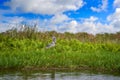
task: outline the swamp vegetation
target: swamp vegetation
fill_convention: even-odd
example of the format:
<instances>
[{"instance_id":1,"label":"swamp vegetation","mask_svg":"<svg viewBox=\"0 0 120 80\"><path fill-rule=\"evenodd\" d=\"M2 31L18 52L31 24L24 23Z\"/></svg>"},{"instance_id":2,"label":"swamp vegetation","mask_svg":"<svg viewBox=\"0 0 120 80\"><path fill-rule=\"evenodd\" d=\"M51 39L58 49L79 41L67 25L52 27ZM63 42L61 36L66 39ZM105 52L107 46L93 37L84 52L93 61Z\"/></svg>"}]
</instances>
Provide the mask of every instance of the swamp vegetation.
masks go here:
<instances>
[{"instance_id":1,"label":"swamp vegetation","mask_svg":"<svg viewBox=\"0 0 120 80\"><path fill-rule=\"evenodd\" d=\"M58 33L54 31L44 32L37 31L36 27L27 27L26 25L26 27L19 30L15 28L9 30L5 32L0 33L0 69L18 68L19 69L29 69L27 68L33 69L37 68L42 69L67 69L71 70L78 69L89 69L101 71L116 71L120 72L120 32L116 33L110 33L98 34L94 35L83 32L79 33L75 33L75 34L67 32L63 33ZM53 41L52 40L51 38L53 35L55 36L57 40L56 43L55 47L54 47L47 49L45 48L47 44L48 44Z\"/></svg>"}]
</instances>

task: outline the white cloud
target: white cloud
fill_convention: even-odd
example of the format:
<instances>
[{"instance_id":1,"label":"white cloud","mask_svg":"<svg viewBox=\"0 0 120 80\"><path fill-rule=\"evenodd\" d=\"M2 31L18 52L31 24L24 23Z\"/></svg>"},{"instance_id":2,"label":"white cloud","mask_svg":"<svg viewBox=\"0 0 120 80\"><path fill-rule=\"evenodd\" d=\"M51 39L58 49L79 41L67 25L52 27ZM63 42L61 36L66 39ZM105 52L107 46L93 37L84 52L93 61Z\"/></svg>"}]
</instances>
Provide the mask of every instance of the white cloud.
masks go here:
<instances>
[{"instance_id":1,"label":"white cloud","mask_svg":"<svg viewBox=\"0 0 120 80\"><path fill-rule=\"evenodd\" d=\"M84 19L84 20L89 22L93 22L98 20L98 18L93 16L89 16L91 17L89 18Z\"/></svg>"},{"instance_id":2,"label":"white cloud","mask_svg":"<svg viewBox=\"0 0 120 80\"><path fill-rule=\"evenodd\" d=\"M72 33L76 33L77 32L77 28L76 28L78 25L77 21L73 20L69 22L68 26L68 30L67 31Z\"/></svg>"},{"instance_id":3,"label":"white cloud","mask_svg":"<svg viewBox=\"0 0 120 80\"><path fill-rule=\"evenodd\" d=\"M79 23L77 27L75 28L77 28L77 32L85 32L95 34L99 33L103 33L108 32L108 33L112 32L112 30L111 26L107 25L109 24L104 24L100 22L96 21L99 19L97 17L91 16L90 18L84 19L82 23Z\"/></svg>"},{"instance_id":4,"label":"white cloud","mask_svg":"<svg viewBox=\"0 0 120 80\"><path fill-rule=\"evenodd\" d=\"M67 32L65 31L74 33L81 32L85 32L94 34L101 33L107 33L105 32L109 33L113 33L119 31L118 28L114 27L114 25L112 24L104 24L100 22L99 22L97 17L92 16L88 18L86 18L81 22L74 20L70 20L72 21L67 22L63 25L58 28L57 29L58 32Z\"/></svg>"},{"instance_id":5,"label":"white cloud","mask_svg":"<svg viewBox=\"0 0 120 80\"><path fill-rule=\"evenodd\" d=\"M108 16L107 19L110 23L110 25L114 26L113 27L116 31L120 31L120 8L116 8L115 12L111 15Z\"/></svg>"},{"instance_id":6,"label":"white cloud","mask_svg":"<svg viewBox=\"0 0 120 80\"><path fill-rule=\"evenodd\" d=\"M115 8L116 7L120 7L120 0L115 0L114 3Z\"/></svg>"},{"instance_id":7,"label":"white cloud","mask_svg":"<svg viewBox=\"0 0 120 80\"><path fill-rule=\"evenodd\" d=\"M115 12L107 17L107 19L110 23L110 24L113 28L115 32L120 31L120 0L114 0L114 4L113 4L115 8Z\"/></svg>"},{"instance_id":8,"label":"white cloud","mask_svg":"<svg viewBox=\"0 0 120 80\"><path fill-rule=\"evenodd\" d=\"M111 15L110 14L107 18L108 21L119 21L120 19L120 8L116 8L115 12Z\"/></svg>"},{"instance_id":9,"label":"white cloud","mask_svg":"<svg viewBox=\"0 0 120 80\"><path fill-rule=\"evenodd\" d=\"M10 17L0 16L0 21L1 19L0 24L0 32L3 32L9 29L16 28L20 29L18 28L21 27L22 23L25 24L31 25L32 26L36 24L36 22L39 26L41 23L41 26L43 22L41 20L35 19L27 19L23 17L19 17L15 16L16 17Z\"/></svg>"},{"instance_id":10,"label":"white cloud","mask_svg":"<svg viewBox=\"0 0 120 80\"><path fill-rule=\"evenodd\" d=\"M37 28L41 31L49 31L54 30L58 32L69 32L74 33L81 32L85 32L94 34L98 33L102 33L106 32L111 33L115 32L120 31L120 8L116 8L116 10L113 14L108 16L107 19L110 23L108 24L104 24L100 22L99 23L99 18L92 16L91 16L88 18L86 18L82 19L82 23L80 19L80 21L73 20L75 19L70 18L66 15L61 13L59 14L55 14L52 18L48 20L49 19L44 20L36 19L27 19L23 17L8 17L0 16L1 21L0 22L0 32L4 31L11 28L15 26L16 27L20 27L18 26L20 25L16 26L16 24L21 24L23 22L25 22L30 25L35 25L33 24L37 23L39 27ZM3 23L4 22L6 23ZM8 27L9 26L11 27Z\"/></svg>"},{"instance_id":11,"label":"white cloud","mask_svg":"<svg viewBox=\"0 0 120 80\"><path fill-rule=\"evenodd\" d=\"M3 32L9 29L12 29L14 27L15 28L19 26L22 21L24 21L24 18L22 17L8 17L0 16L0 21L1 19L0 24L0 32Z\"/></svg>"},{"instance_id":12,"label":"white cloud","mask_svg":"<svg viewBox=\"0 0 120 80\"><path fill-rule=\"evenodd\" d=\"M4 23L1 23L0 21L0 32L3 32L9 29L10 29L8 24Z\"/></svg>"},{"instance_id":13,"label":"white cloud","mask_svg":"<svg viewBox=\"0 0 120 80\"><path fill-rule=\"evenodd\" d=\"M70 33L84 32L95 34L98 33L105 33L106 32L111 33L115 31L114 27L108 24L103 24L99 22L98 23L98 18L93 16L91 16L91 17L83 19L83 21L81 22L71 19L67 20L69 21L66 20L66 22L64 22L58 26L54 24L48 26L49 28L49 29L53 30L53 29L57 31L58 32L72 32Z\"/></svg>"},{"instance_id":14,"label":"white cloud","mask_svg":"<svg viewBox=\"0 0 120 80\"><path fill-rule=\"evenodd\" d=\"M22 17L1 17L4 18L6 21L7 22L9 23L4 23L0 22L1 23L0 26L0 32L4 31L13 27L16 26L16 22L19 24L23 21L26 21L28 24L33 25L35 23L39 24L38 25L38 29L41 31L49 31L54 30L58 32L69 32L73 33L82 32L93 33L91 34L102 33L106 32L110 33L115 32L120 30L120 26L119 28L120 22L118 21L113 21L116 20L115 18L114 20L111 19L109 20L112 20L111 22L110 24L104 24L97 21L100 20L96 17L92 16L88 18L83 19L82 23L81 21L77 21L69 18L65 15L64 14L60 14L55 16L49 20L45 20L33 19L29 20ZM10 25L9 25L11 21L11 19L13 23ZM119 12L119 10L115 11L118 12ZM19 25L17 26L18 28L19 26ZM61 18L60 20L58 19ZM33 24L30 24L31 23ZM8 27L9 26L11 27Z\"/></svg>"},{"instance_id":15,"label":"white cloud","mask_svg":"<svg viewBox=\"0 0 120 80\"><path fill-rule=\"evenodd\" d=\"M98 5L98 7L91 7L91 11L92 10L96 12L98 12L105 11L107 8L108 4L108 0L102 0L102 5Z\"/></svg>"},{"instance_id":16,"label":"white cloud","mask_svg":"<svg viewBox=\"0 0 120 80\"><path fill-rule=\"evenodd\" d=\"M51 14L49 15L53 14L62 13L66 11L72 10L76 10L82 7L84 4L83 0L12 0L10 1L5 3L5 5L7 5L11 7L13 9L11 10L17 11L22 10L24 12L28 12L40 14L49 14L47 15Z\"/></svg>"},{"instance_id":17,"label":"white cloud","mask_svg":"<svg viewBox=\"0 0 120 80\"><path fill-rule=\"evenodd\" d=\"M57 14L53 17L52 17L50 22L53 24L59 24L69 20L70 18L64 14Z\"/></svg>"}]
</instances>

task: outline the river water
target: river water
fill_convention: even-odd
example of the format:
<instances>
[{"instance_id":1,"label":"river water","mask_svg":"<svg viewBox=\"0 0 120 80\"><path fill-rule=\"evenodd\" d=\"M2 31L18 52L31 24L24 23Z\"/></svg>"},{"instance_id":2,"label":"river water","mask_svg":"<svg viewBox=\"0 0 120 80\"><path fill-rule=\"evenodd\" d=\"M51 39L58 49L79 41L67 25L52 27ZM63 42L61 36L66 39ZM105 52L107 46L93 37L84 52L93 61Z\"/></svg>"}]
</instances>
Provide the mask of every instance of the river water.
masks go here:
<instances>
[{"instance_id":1,"label":"river water","mask_svg":"<svg viewBox=\"0 0 120 80\"><path fill-rule=\"evenodd\" d=\"M101 73L84 72L55 72L57 71L50 72L46 72L34 71L36 72L28 71L13 71L15 72L11 71L1 71L0 74L0 80L120 80L120 75L105 74Z\"/></svg>"}]
</instances>

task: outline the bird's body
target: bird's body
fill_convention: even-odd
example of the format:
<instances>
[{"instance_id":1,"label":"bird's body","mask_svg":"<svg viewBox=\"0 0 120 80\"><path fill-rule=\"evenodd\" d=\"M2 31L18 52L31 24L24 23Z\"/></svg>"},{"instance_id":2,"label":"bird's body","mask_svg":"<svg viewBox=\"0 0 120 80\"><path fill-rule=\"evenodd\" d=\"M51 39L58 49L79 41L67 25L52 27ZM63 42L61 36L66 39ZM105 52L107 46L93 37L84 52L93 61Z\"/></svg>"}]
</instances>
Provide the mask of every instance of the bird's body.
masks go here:
<instances>
[{"instance_id":1,"label":"bird's body","mask_svg":"<svg viewBox=\"0 0 120 80\"><path fill-rule=\"evenodd\" d=\"M55 44L56 42L56 37L54 36L53 35L52 39Z\"/></svg>"},{"instance_id":2,"label":"bird's body","mask_svg":"<svg viewBox=\"0 0 120 80\"><path fill-rule=\"evenodd\" d=\"M45 47L47 48L54 47L56 42L56 37L54 35L52 38L52 41L53 39L52 43L49 44Z\"/></svg>"}]
</instances>

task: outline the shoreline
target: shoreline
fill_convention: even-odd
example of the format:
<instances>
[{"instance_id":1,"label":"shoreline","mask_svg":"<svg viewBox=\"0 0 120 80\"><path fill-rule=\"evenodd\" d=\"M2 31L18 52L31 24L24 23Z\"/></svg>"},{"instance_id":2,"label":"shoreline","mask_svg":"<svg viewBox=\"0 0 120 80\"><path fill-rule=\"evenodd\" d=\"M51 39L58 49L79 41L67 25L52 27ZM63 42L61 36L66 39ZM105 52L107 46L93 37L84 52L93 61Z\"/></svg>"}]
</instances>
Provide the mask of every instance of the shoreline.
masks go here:
<instances>
[{"instance_id":1,"label":"shoreline","mask_svg":"<svg viewBox=\"0 0 120 80\"><path fill-rule=\"evenodd\" d=\"M29 71L27 72L32 71L34 72L35 71L50 72L52 71L56 71L60 72L58 71L63 72L75 72L84 71L93 72L97 73L95 72L100 73L107 73L114 74L112 73L116 74L120 74L120 70L114 69L109 70L107 69L99 68L85 67L74 68L60 67L62 68L56 67L50 67L52 68L48 67L47 68L43 67L32 67L28 66L30 67L15 68L0 68L0 71Z\"/></svg>"}]
</instances>

